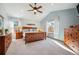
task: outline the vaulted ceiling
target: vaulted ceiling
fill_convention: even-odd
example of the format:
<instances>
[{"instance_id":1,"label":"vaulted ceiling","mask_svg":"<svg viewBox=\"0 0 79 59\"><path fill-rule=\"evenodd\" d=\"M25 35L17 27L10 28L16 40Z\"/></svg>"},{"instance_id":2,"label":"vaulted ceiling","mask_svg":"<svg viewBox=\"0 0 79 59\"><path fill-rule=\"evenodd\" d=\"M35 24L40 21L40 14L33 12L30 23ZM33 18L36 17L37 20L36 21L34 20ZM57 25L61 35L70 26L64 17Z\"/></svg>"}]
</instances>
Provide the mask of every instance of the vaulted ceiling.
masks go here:
<instances>
[{"instance_id":1,"label":"vaulted ceiling","mask_svg":"<svg viewBox=\"0 0 79 59\"><path fill-rule=\"evenodd\" d=\"M51 12L59 10L63 10L66 9L75 8L77 4L75 3L51 3L53 4L49 3L39 3L36 5L42 5L43 6L40 10L44 11L42 12L44 13L38 13L35 15L34 16L33 12L26 11L32 8L30 6L29 8L29 3L3 3L5 4L1 4L2 8L4 8L7 14L12 17L21 18L28 20L36 21L40 21L45 17L47 17L45 16Z\"/></svg>"}]
</instances>

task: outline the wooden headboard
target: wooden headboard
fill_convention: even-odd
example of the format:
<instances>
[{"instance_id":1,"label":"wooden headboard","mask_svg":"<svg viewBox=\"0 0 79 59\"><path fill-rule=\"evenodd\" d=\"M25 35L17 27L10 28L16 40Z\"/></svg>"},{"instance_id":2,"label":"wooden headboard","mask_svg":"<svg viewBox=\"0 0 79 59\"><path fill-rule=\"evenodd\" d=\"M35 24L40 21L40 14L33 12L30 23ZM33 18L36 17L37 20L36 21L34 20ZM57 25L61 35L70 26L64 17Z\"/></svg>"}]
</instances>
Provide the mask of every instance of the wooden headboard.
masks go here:
<instances>
[{"instance_id":1,"label":"wooden headboard","mask_svg":"<svg viewBox=\"0 0 79 59\"><path fill-rule=\"evenodd\" d=\"M37 27L31 27L23 26L22 29L37 29Z\"/></svg>"}]
</instances>

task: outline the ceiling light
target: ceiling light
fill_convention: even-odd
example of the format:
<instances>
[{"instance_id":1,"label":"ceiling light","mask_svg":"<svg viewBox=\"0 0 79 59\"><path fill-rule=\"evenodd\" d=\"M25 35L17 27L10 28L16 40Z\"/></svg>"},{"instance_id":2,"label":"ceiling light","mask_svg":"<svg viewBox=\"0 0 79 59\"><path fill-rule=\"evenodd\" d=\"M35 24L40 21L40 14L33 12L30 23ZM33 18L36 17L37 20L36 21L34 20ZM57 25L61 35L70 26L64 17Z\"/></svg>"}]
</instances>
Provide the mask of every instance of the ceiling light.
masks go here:
<instances>
[{"instance_id":1,"label":"ceiling light","mask_svg":"<svg viewBox=\"0 0 79 59\"><path fill-rule=\"evenodd\" d=\"M42 11L38 10L43 7L41 5L39 6L38 7L36 3L34 3L34 5L30 4L28 5L33 9L27 11L33 11L34 12L34 16L37 12L42 13Z\"/></svg>"},{"instance_id":2,"label":"ceiling light","mask_svg":"<svg viewBox=\"0 0 79 59\"><path fill-rule=\"evenodd\" d=\"M37 12L35 9L34 12Z\"/></svg>"}]
</instances>

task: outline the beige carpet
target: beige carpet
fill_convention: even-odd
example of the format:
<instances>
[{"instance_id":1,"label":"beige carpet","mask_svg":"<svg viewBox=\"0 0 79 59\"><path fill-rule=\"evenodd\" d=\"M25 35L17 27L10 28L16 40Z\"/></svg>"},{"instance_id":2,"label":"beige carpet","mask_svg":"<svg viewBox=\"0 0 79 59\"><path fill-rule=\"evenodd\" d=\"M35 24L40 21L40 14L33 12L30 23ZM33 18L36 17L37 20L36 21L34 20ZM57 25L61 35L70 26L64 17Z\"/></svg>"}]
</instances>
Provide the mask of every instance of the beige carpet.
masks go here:
<instances>
[{"instance_id":1,"label":"beige carpet","mask_svg":"<svg viewBox=\"0 0 79 59\"><path fill-rule=\"evenodd\" d=\"M7 55L72 55L74 54L62 48L58 45L52 41L52 39L47 38L46 40L36 41L37 42L27 43L26 46L24 40L20 39L22 40L18 40L14 42L12 42L6 54Z\"/></svg>"}]
</instances>

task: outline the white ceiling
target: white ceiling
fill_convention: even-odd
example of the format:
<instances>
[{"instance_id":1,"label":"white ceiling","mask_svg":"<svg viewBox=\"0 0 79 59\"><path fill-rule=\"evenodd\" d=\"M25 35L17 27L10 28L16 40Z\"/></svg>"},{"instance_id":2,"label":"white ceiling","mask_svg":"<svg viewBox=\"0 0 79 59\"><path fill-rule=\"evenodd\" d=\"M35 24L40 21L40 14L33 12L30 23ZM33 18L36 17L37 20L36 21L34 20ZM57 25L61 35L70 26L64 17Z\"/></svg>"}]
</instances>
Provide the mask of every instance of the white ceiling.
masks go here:
<instances>
[{"instance_id":1,"label":"white ceiling","mask_svg":"<svg viewBox=\"0 0 79 59\"><path fill-rule=\"evenodd\" d=\"M2 5L2 6L8 14L8 15L12 17L23 18L27 20L37 21L41 21L45 16L51 12L59 10L70 9L71 8L75 8L77 4L75 3L53 3L55 4L47 3L40 3L36 5L42 5L43 7L44 8L39 9L43 11L42 15L41 13L37 13L35 16L33 13L33 12L26 11L32 8L28 6L30 5L27 3L5 3L0 5Z\"/></svg>"}]
</instances>

